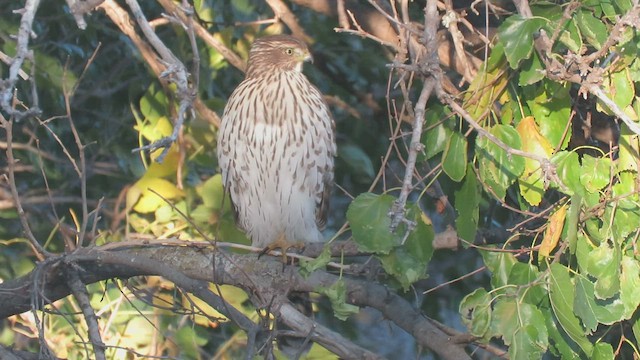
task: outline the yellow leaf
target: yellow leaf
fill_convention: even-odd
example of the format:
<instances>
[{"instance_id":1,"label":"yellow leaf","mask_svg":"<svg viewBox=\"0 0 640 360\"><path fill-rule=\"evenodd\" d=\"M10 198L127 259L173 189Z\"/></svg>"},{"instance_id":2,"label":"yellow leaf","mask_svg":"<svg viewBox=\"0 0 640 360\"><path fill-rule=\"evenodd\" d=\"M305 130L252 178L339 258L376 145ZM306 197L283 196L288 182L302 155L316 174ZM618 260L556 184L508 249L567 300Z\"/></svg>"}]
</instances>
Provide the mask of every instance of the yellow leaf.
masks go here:
<instances>
[{"instance_id":1,"label":"yellow leaf","mask_svg":"<svg viewBox=\"0 0 640 360\"><path fill-rule=\"evenodd\" d=\"M420 213L421 217L421 221L422 220L424 224L428 225L432 225L431 219L423 212Z\"/></svg>"},{"instance_id":2,"label":"yellow leaf","mask_svg":"<svg viewBox=\"0 0 640 360\"><path fill-rule=\"evenodd\" d=\"M547 228L544 235L539 251L539 255L542 256L548 257L552 250L556 247L562 232L568 207L566 204L561 207L550 217Z\"/></svg>"},{"instance_id":3,"label":"yellow leaf","mask_svg":"<svg viewBox=\"0 0 640 360\"><path fill-rule=\"evenodd\" d=\"M139 126L137 125L133 128L138 131L144 138L151 142L156 141L171 134L173 130L173 125L168 118L163 116L159 118L153 123L148 121Z\"/></svg>"},{"instance_id":4,"label":"yellow leaf","mask_svg":"<svg viewBox=\"0 0 640 360\"><path fill-rule=\"evenodd\" d=\"M178 148L174 143L170 148L167 154L162 163L155 162L155 159L162 153L163 149L158 149L152 152L151 155L152 162L146 171L145 176L156 177L166 177L175 174L177 170L179 161L179 153Z\"/></svg>"},{"instance_id":5,"label":"yellow leaf","mask_svg":"<svg viewBox=\"0 0 640 360\"><path fill-rule=\"evenodd\" d=\"M188 299L185 298L183 304L188 307L193 304L206 315L201 315L197 314L194 318L194 321L198 324L204 326L215 326L211 319L214 318L220 321L227 321L227 318L221 313L199 298L191 297ZM248 296L242 289L229 285L222 285L217 288L215 285L211 284L210 287L211 291L221 296L231 307L242 310L242 303L248 300ZM217 291L219 287L220 292Z\"/></svg>"},{"instance_id":6,"label":"yellow leaf","mask_svg":"<svg viewBox=\"0 0 640 360\"><path fill-rule=\"evenodd\" d=\"M502 66L497 66L488 72L480 72L474 79L470 85L465 95L463 102L463 106L473 118L481 120L489 114L495 101L498 100L503 104L507 98L503 96L505 88L508 84L508 73L504 71Z\"/></svg>"},{"instance_id":7,"label":"yellow leaf","mask_svg":"<svg viewBox=\"0 0 640 360\"><path fill-rule=\"evenodd\" d=\"M126 199L126 211L130 211L133 207L138 201L138 200L142 194L142 190L138 187L132 186L127 190Z\"/></svg>"},{"instance_id":8,"label":"yellow leaf","mask_svg":"<svg viewBox=\"0 0 640 360\"><path fill-rule=\"evenodd\" d=\"M149 176L145 175L133 185L129 192L141 192L133 208L136 212L143 213L150 213L167 203L158 194L168 200L178 198L184 196L184 192L178 188L172 183L164 179ZM127 196L127 200L129 200L129 196Z\"/></svg>"},{"instance_id":9,"label":"yellow leaf","mask_svg":"<svg viewBox=\"0 0 640 360\"><path fill-rule=\"evenodd\" d=\"M525 158L525 170L519 178L519 183L521 194L531 205L535 206L539 205L542 199L545 189L543 174L539 161L529 158ZM533 117L529 116L522 119L516 128L519 134L522 142L522 150L529 153L534 154L547 159L550 157L554 150L546 138L542 136L536 123Z\"/></svg>"}]
</instances>

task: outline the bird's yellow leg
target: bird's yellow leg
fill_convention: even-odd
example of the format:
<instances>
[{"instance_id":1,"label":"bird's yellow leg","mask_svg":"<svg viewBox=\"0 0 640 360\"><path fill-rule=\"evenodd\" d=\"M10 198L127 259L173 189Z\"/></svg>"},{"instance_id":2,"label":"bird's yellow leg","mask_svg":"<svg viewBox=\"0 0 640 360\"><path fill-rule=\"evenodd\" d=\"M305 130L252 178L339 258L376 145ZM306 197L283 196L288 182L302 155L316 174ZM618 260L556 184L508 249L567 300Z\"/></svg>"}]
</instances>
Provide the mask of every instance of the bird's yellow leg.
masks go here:
<instances>
[{"instance_id":1,"label":"bird's yellow leg","mask_svg":"<svg viewBox=\"0 0 640 360\"><path fill-rule=\"evenodd\" d=\"M288 250L292 248L297 249L304 249L304 242L292 242L288 241L284 233L281 233L275 241L270 244L262 250L259 256L276 249L280 249L283 264L287 264L287 256L286 254Z\"/></svg>"}]
</instances>

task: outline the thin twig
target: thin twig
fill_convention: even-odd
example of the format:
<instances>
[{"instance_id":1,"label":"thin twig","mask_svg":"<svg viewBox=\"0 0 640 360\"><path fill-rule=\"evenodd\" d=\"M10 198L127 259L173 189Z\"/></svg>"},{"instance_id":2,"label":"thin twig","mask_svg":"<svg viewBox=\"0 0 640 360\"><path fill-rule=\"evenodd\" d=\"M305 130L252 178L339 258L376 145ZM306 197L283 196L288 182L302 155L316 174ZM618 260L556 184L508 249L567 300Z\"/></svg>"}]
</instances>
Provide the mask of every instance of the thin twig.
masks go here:
<instances>
[{"instance_id":1,"label":"thin twig","mask_svg":"<svg viewBox=\"0 0 640 360\"><path fill-rule=\"evenodd\" d=\"M14 97L14 93L20 72L25 59L33 60L33 52L28 48L29 40L33 33L32 26L36 12L40 4L40 0L27 0L23 9L13 11L22 15L17 37L16 54L13 58L9 67L9 74L8 78L0 81L0 108L11 117L18 121L26 117L36 115L40 113L40 109L38 108L35 77L31 76L30 80L32 93L32 97L36 96L32 99L33 103L31 107L24 111L16 110L12 105L12 100ZM32 60L32 72L36 69Z\"/></svg>"}]
</instances>

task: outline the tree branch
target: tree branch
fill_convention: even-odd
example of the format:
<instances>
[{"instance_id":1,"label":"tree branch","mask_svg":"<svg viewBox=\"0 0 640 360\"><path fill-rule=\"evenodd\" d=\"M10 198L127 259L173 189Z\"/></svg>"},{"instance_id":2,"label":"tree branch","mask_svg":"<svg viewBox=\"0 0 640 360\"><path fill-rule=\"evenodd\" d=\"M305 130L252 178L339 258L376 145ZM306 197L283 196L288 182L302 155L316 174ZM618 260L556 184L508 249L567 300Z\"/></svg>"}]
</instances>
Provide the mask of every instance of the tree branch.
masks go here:
<instances>
[{"instance_id":1,"label":"tree branch","mask_svg":"<svg viewBox=\"0 0 640 360\"><path fill-rule=\"evenodd\" d=\"M160 246L138 242L138 246L132 246L132 241L122 245L111 243L107 248L79 249L72 254L59 258L66 263L76 263L79 275L83 283L87 284L116 277L124 279L141 275L160 275L172 281L178 286L197 295L238 324L245 331L255 331L255 324L245 316L225 303L217 295L208 292L207 283L212 282L240 287L250 294L256 307L267 309L274 299L284 299L289 291L313 291L320 286L330 286L340 278L324 271L315 271L306 279L299 275L295 267L287 266L284 272L280 262L264 257L258 262L254 254L244 255L232 254L183 242L181 246ZM387 288L374 282L343 277L347 288L348 302L362 306L370 306L382 312L384 316L414 336L421 345L427 347L445 359L468 359L463 344L453 342L447 334L442 331L405 300ZM0 319L31 309L31 297L33 293L34 272L29 275L0 284ZM41 295L50 301L61 299L71 293L64 275L53 262L40 273ZM315 324L312 339L336 352L340 357L351 358L373 355ZM286 300L274 305L273 309L283 322L306 335L310 327L309 320L300 319L288 306Z\"/></svg>"}]
</instances>

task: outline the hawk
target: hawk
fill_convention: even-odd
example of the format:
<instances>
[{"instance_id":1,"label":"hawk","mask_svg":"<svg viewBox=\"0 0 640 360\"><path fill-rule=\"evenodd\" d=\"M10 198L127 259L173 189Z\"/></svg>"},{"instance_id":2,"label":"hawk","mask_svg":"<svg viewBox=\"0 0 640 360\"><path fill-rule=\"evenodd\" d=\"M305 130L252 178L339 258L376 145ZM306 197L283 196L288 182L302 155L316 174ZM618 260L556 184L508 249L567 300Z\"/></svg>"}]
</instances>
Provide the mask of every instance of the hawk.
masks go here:
<instances>
[{"instance_id":1,"label":"hawk","mask_svg":"<svg viewBox=\"0 0 640 360\"><path fill-rule=\"evenodd\" d=\"M225 107L218 135L217 154L225 189L229 194L235 212L237 225L245 232L255 246L268 250L280 248L284 254L289 247L300 247L306 243L325 241L321 232L326 222L330 191L333 181L334 158L336 154L334 123L329 109L321 93L306 77L302 72L303 63L313 59L305 42L288 35L275 35L256 39L250 50L248 64L245 78L232 93Z\"/></svg>"}]
</instances>

